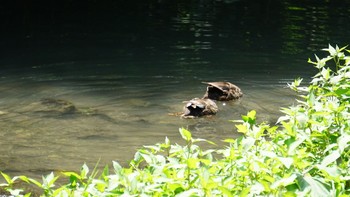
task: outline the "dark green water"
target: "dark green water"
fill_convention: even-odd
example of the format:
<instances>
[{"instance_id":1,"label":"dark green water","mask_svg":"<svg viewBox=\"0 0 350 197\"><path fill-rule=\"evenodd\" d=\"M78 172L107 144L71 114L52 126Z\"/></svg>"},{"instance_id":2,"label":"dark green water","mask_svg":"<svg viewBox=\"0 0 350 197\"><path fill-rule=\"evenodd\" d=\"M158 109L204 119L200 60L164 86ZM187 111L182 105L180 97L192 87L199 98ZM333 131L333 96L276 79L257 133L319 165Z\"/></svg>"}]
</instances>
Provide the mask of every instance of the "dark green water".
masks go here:
<instances>
[{"instance_id":1,"label":"dark green water","mask_svg":"<svg viewBox=\"0 0 350 197\"><path fill-rule=\"evenodd\" d=\"M307 64L307 59L316 53L322 56L321 50L329 44L348 45L350 32L349 19L350 4L346 1L307 1L228 1L145 1L136 3L119 1L108 1L104 2L88 1L83 5L69 1L58 2L52 1L39 5L28 4L14 5L1 3L3 23L6 30L1 33L0 86L0 169L13 175L23 174L37 176L52 170L77 170L85 162L92 167L100 158L103 165L115 160L125 164L141 146L162 142L167 135L173 143L181 141L177 128L184 127L190 129L195 137L205 138L220 143L221 139L238 136L231 121L253 109L257 110L259 120L274 123L280 114L279 108L294 104L294 93L285 86L297 77L303 77L308 80L317 71ZM203 96L205 88L201 81L229 81L241 87L245 95L239 102L218 103L220 112L214 117L185 120L167 114L181 111L185 100ZM44 98L63 99L72 103L78 110L74 113L66 114L48 110L39 103Z\"/></svg>"}]
</instances>

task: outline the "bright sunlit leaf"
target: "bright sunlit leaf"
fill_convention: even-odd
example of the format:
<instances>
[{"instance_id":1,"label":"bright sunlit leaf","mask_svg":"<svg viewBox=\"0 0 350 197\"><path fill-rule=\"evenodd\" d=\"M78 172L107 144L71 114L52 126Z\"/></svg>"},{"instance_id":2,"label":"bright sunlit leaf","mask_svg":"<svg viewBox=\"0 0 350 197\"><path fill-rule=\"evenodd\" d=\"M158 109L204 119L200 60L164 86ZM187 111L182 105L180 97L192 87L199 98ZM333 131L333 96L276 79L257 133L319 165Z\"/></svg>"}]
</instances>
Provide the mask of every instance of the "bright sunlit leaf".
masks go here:
<instances>
[{"instance_id":1,"label":"bright sunlit leaf","mask_svg":"<svg viewBox=\"0 0 350 197\"><path fill-rule=\"evenodd\" d=\"M321 72L322 75L325 80L328 80L330 77L330 70L328 69L323 68Z\"/></svg>"},{"instance_id":2,"label":"bright sunlit leaf","mask_svg":"<svg viewBox=\"0 0 350 197\"><path fill-rule=\"evenodd\" d=\"M190 158L187 160L187 164L190 169L194 169L198 167L197 166L199 162L199 160L195 158Z\"/></svg>"},{"instance_id":3,"label":"bright sunlit leaf","mask_svg":"<svg viewBox=\"0 0 350 197\"><path fill-rule=\"evenodd\" d=\"M82 179L88 178L87 177L88 172L89 174L89 169L87 165L86 166L86 162L81 168L80 175Z\"/></svg>"},{"instance_id":4,"label":"bright sunlit leaf","mask_svg":"<svg viewBox=\"0 0 350 197\"><path fill-rule=\"evenodd\" d=\"M340 157L340 154L338 150L336 150L332 152L323 159L321 163L322 164L320 165L325 167L334 162Z\"/></svg>"},{"instance_id":5,"label":"bright sunlit leaf","mask_svg":"<svg viewBox=\"0 0 350 197\"><path fill-rule=\"evenodd\" d=\"M248 129L246 125L240 124L239 125L235 125L235 126L238 130L238 132L245 134L248 132Z\"/></svg>"},{"instance_id":6,"label":"bright sunlit leaf","mask_svg":"<svg viewBox=\"0 0 350 197\"><path fill-rule=\"evenodd\" d=\"M187 140L185 141L190 141L192 137L191 134L191 132L183 128L180 128L179 131L183 139Z\"/></svg>"},{"instance_id":7,"label":"bright sunlit leaf","mask_svg":"<svg viewBox=\"0 0 350 197\"><path fill-rule=\"evenodd\" d=\"M13 182L10 176L2 172L0 172L1 174L4 178L8 184L12 184Z\"/></svg>"},{"instance_id":8,"label":"bright sunlit leaf","mask_svg":"<svg viewBox=\"0 0 350 197\"><path fill-rule=\"evenodd\" d=\"M290 158L278 157L278 160L288 169L292 166L293 162L294 162L292 158Z\"/></svg>"},{"instance_id":9,"label":"bright sunlit leaf","mask_svg":"<svg viewBox=\"0 0 350 197\"><path fill-rule=\"evenodd\" d=\"M311 196L330 196L330 192L329 191L323 183L319 180L315 178L308 175L306 175L305 177L304 175L304 180L310 185L311 189Z\"/></svg>"}]
</instances>

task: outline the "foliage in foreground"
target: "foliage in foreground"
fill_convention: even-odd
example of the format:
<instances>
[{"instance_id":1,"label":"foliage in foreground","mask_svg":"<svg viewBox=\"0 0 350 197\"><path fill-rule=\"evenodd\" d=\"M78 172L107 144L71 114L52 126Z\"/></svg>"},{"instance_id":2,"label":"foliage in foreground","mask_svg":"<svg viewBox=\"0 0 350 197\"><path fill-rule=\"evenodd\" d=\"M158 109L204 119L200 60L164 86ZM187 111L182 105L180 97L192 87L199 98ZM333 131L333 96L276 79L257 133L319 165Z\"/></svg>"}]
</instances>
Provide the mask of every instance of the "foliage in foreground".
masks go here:
<instances>
[{"instance_id":1,"label":"foliage in foreground","mask_svg":"<svg viewBox=\"0 0 350 197\"><path fill-rule=\"evenodd\" d=\"M42 196L197 196L346 196L350 195L350 132L350 111L349 107L350 93L350 56L346 56L350 51L343 48L329 46L326 50L330 55L320 60L316 55L316 62L309 60L319 71L315 76L308 87L300 87L301 78L288 85L300 94L301 99L297 101L297 105L282 109L284 116L280 117L276 125L271 126L265 123L257 124L255 111L251 111L239 121L234 121L238 131L244 134L239 139L226 139L227 147L205 150L200 147L198 142L211 142L206 140L193 138L188 130L181 128L179 132L186 142L184 146L171 144L167 137L165 142L150 146L146 146L137 152L129 167L125 168L114 161L111 173L107 166L98 178L95 169L91 174L86 164L82 167L80 173L70 172L63 172L62 175L69 177L69 182L59 187L53 186L58 177L52 173L43 177L42 182L23 176L10 177L3 173L6 182L0 185L13 195L21 195L21 191L12 187L15 181L20 180L37 186L43 190Z\"/></svg>"}]
</instances>

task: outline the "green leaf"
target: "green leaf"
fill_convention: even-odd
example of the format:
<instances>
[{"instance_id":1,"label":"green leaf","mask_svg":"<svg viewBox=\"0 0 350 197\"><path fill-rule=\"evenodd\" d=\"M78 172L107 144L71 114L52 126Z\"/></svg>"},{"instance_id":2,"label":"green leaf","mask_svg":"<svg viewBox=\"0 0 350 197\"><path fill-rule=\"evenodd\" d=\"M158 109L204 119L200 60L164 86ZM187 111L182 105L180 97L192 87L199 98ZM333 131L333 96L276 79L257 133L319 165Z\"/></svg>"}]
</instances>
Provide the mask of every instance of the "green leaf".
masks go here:
<instances>
[{"instance_id":1,"label":"green leaf","mask_svg":"<svg viewBox=\"0 0 350 197\"><path fill-rule=\"evenodd\" d=\"M54 182L58 179L58 176L55 177L53 172L51 172L51 173L44 177L43 175L43 182L42 186L48 188L50 188L54 186Z\"/></svg>"},{"instance_id":2,"label":"green leaf","mask_svg":"<svg viewBox=\"0 0 350 197\"><path fill-rule=\"evenodd\" d=\"M53 191L52 195L49 196L63 196L61 197L66 196L68 197L67 190L65 191L66 188L64 187L60 187L62 188L59 188Z\"/></svg>"},{"instance_id":3,"label":"green leaf","mask_svg":"<svg viewBox=\"0 0 350 197\"><path fill-rule=\"evenodd\" d=\"M102 180L106 181L108 180L109 173L109 169L108 165L106 165L103 170L102 175L101 173L100 179L104 179Z\"/></svg>"},{"instance_id":4,"label":"green leaf","mask_svg":"<svg viewBox=\"0 0 350 197\"><path fill-rule=\"evenodd\" d=\"M327 80L330 78L330 70L327 68L328 69L322 68L321 74L324 79Z\"/></svg>"},{"instance_id":5,"label":"green leaf","mask_svg":"<svg viewBox=\"0 0 350 197\"><path fill-rule=\"evenodd\" d=\"M198 159L194 158L189 158L187 161L187 165L190 169L194 169L197 168L199 161Z\"/></svg>"},{"instance_id":6,"label":"green leaf","mask_svg":"<svg viewBox=\"0 0 350 197\"><path fill-rule=\"evenodd\" d=\"M230 143L235 143L236 141L236 139L226 139L224 140L223 141L223 142Z\"/></svg>"},{"instance_id":7,"label":"green leaf","mask_svg":"<svg viewBox=\"0 0 350 197\"><path fill-rule=\"evenodd\" d=\"M23 196L25 197L30 197L31 195L31 193L28 193Z\"/></svg>"},{"instance_id":8,"label":"green leaf","mask_svg":"<svg viewBox=\"0 0 350 197\"><path fill-rule=\"evenodd\" d=\"M275 152L271 151L267 151L261 150L260 153L262 156L272 158L276 158L277 156Z\"/></svg>"},{"instance_id":9,"label":"green leaf","mask_svg":"<svg viewBox=\"0 0 350 197\"><path fill-rule=\"evenodd\" d=\"M193 142L206 142L212 145L217 145L213 142L205 139L199 138L195 138L197 139L193 139Z\"/></svg>"},{"instance_id":10,"label":"green leaf","mask_svg":"<svg viewBox=\"0 0 350 197\"><path fill-rule=\"evenodd\" d=\"M322 163L321 161L321 166L325 167L334 162L340 157L340 154L338 150L336 150L330 153L330 154L323 158Z\"/></svg>"},{"instance_id":11,"label":"green leaf","mask_svg":"<svg viewBox=\"0 0 350 197\"><path fill-rule=\"evenodd\" d=\"M29 178L26 176L25 176L21 175L23 176L18 176L19 179L27 183L29 183Z\"/></svg>"},{"instance_id":12,"label":"green leaf","mask_svg":"<svg viewBox=\"0 0 350 197\"><path fill-rule=\"evenodd\" d=\"M222 193L223 194L228 197L233 197L233 195L229 189L225 187L221 186L218 186L218 188Z\"/></svg>"},{"instance_id":13,"label":"green leaf","mask_svg":"<svg viewBox=\"0 0 350 197\"><path fill-rule=\"evenodd\" d=\"M263 192L265 188L264 187L261 183L257 182L255 183L254 183L250 189L250 193L253 194L257 194L257 195L262 193Z\"/></svg>"},{"instance_id":14,"label":"green leaf","mask_svg":"<svg viewBox=\"0 0 350 197\"><path fill-rule=\"evenodd\" d=\"M256 111L254 110L250 110L252 111L248 112L247 116L251 119L254 119L255 120L256 115Z\"/></svg>"},{"instance_id":15,"label":"green leaf","mask_svg":"<svg viewBox=\"0 0 350 197\"><path fill-rule=\"evenodd\" d=\"M328 51L331 56L335 56L337 52L337 50L329 44L328 46L329 47L322 50L327 51Z\"/></svg>"},{"instance_id":16,"label":"green leaf","mask_svg":"<svg viewBox=\"0 0 350 197\"><path fill-rule=\"evenodd\" d=\"M282 122L283 120L284 122L290 120L291 117L287 115L285 116L280 116L277 121L276 124L277 122L277 124Z\"/></svg>"},{"instance_id":17,"label":"green leaf","mask_svg":"<svg viewBox=\"0 0 350 197\"><path fill-rule=\"evenodd\" d=\"M39 187L39 188L43 188L43 185L39 182L34 179L30 178L28 180L32 183Z\"/></svg>"},{"instance_id":18,"label":"green leaf","mask_svg":"<svg viewBox=\"0 0 350 197\"><path fill-rule=\"evenodd\" d=\"M86 179L89 172L89 169L87 165L86 164L85 162L84 164L81 168L80 173L80 175L82 179Z\"/></svg>"},{"instance_id":19,"label":"green leaf","mask_svg":"<svg viewBox=\"0 0 350 197\"><path fill-rule=\"evenodd\" d=\"M148 164L152 164L153 163L153 159L152 158L149 154L141 153L140 154Z\"/></svg>"},{"instance_id":20,"label":"green leaf","mask_svg":"<svg viewBox=\"0 0 350 197\"><path fill-rule=\"evenodd\" d=\"M278 180L271 185L272 190L273 189L276 189L282 186L284 187L293 183L294 183L297 177L297 175L293 174L285 178L283 178L279 180Z\"/></svg>"},{"instance_id":21,"label":"green leaf","mask_svg":"<svg viewBox=\"0 0 350 197\"><path fill-rule=\"evenodd\" d=\"M1 174L9 185L13 184L13 181L10 176L2 172L0 172Z\"/></svg>"},{"instance_id":22,"label":"green leaf","mask_svg":"<svg viewBox=\"0 0 350 197\"><path fill-rule=\"evenodd\" d=\"M290 158L278 157L278 160L288 169L291 167L294 161L292 158Z\"/></svg>"},{"instance_id":23,"label":"green leaf","mask_svg":"<svg viewBox=\"0 0 350 197\"><path fill-rule=\"evenodd\" d=\"M249 193L251 188L250 186L246 186L246 188L245 186L239 195L240 197L244 197L248 196Z\"/></svg>"},{"instance_id":24,"label":"green leaf","mask_svg":"<svg viewBox=\"0 0 350 197\"><path fill-rule=\"evenodd\" d=\"M318 165L317 167L321 170L326 171L324 172L328 173L328 175L334 178L339 178L341 176L341 172L338 168L338 167L334 165L334 166L329 167L325 167Z\"/></svg>"},{"instance_id":25,"label":"green leaf","mask_svg":"<svg viewBox=\"0 0 350 197\"><path fill-rule=\"evenodd\" d=\"M242 118L244 121L249 123L250 124L255 124L256 118L256 111L254 110L250 110L252 111L248 112L246 116L242 116Z\"/></svg>"},{"instance_id":26,"label":"green leaf","mask_svg":"<svg viewBox=\"0 0 350 197\"><path fill-rule=\"evenodd\" d=\"M339 153L340 152L341 154L344 150L344 149L349 147L350 145L347 144L350 142L350 135L348 134L343 134L342 137L338 138Z\"/></svg>"},{"instance_id":27,"label":"green leaf","mask_svg":"<svg viewBox=\"0 0 350 197\"><path fill-rule=\"evenodd\" d=\"M295 192L291 192L289 191L285 193L283 193L283 197L297 197L298 196Z\"/></svg>"},{"instance_id":28,"label":"green leaf","mask_svg":"<svg viewBox=\"0 0 350 197\"><path fill-rule=\"evenodd\" d=\"M78 182L79 182L80 178L79 180L78 177L71 175L69 178L70 186L72 187L76 187Z\"/></svg>"},{"instance_id":29,"label":"green leaf","mask_svg":"<svg viewBox=\"0 0 350 197\"><path fill-rule=\"evenodd\" d=\"M250 137L242 139L242 143L243 153L248 151L251 147L253 147L256 141L254 138Z\"/></svg>"},{"instance_id":30,"label":"green leaf","mask_svg":"<svg viewBox=\"0 0 350 197\"><path fill-rule=\"evenodd\" d=\"M334 91L337 96L344 96L349 97L350 95L350 89L348 88L339 88Z\"/></svg>"},{"instance_id":31,"label":"green leaf","mask_svg":"<svg viewBox=\"0 0 350 197\"><path fill-rule=\"evenodd\" d=\"M123 168L122 167L118 162L114 161L112 161L112 163L114 170L116 174L120 174L121 173Z\"/></svg>"},{"instance_id":32,"label":"green leaf","mask_svg":"<svg viewBox=\"0 0 350 197\"><path fill-rule=\"evenodd\" d=\"M183 128L180 128L179 131L183 139L184 139L188 142L191 141L192 138L191 133L191 132Z\"/></svg>"},{"instance_id":33,"label":"green leaf","mask_svg":"<svg viewBox=\"0 0 350 197\"><path fill-rule=\"evenodd\" d=\"M169 139L167 138L169 137L165 137L165 144L168 146L172 145L171 144Z\"/></svg>"},{"instance_id":34,"label":"green leaf","mask_svg":"<svg viewBox=\"0 0 350 197\"><path fill-rule=\"evenodd\" d=\"M299 146L301 144L305 141L306 137L305 136L301 136L298 140L293 142L289 145L288 154L291 155L295 154L295 151Z\"/></svg>"},{"instance_id":35,"label":"green leaf","mask_svg":"<svg viewBox=\"0 0 350 197\"><path fill-rule=\"evenodd\" d=\"M179 183L169 183L168 186L169 190L174 192L174 194L177 194L182 192L185 191L183 185Z\"/></svg>"},{"instance_id":36,"label":"green leaf","mask_svg":"<svg viewBox=\"0 0 350 197\"><path fill-rule=\"evenodd\" d=\"M288 123L283 121L281 123L286 130L289 135L291 136L295 136L295 132L291 123L289 121Z\"/></svg>"},{"instance_id":37,"label":"green leaf","mask_svg":"<svg viewBox=\"0 0 350 197\"><path fill-rule=\"evenodd\" d=\"M316 65L317 63L313 61L309 58L308 59L307 63L308 61L308 63ZM316 60L320 59L316 56L318 55L315 55Z\"/></svg>"},{"instance_id":38,"label":"green leaf","mask_svg":"<svg viewBox=\"0 0 350 197\"><path fill-rule=\"evenodd\" d=\"M262 178L270 183L272 183L276 180L271 176L267 175L263 175L263 177Z\"/></svg>"},{"instance_id":39,"label":"green leaf","mask_svg":"<svg viewBox=\"0 0 350 197\"><path fill-rule=\"evenodd\" d=\"M81 176L74 172L62 172L63 175L70 177L75 177L79 180L81 180Z\"/></svg>"},{"instance_id":40,"label":"green leaf","mask_svg":"<svg viewBox=\"0 0 350 197\"><path fill-rule=\"evenodd\" d=\"M24 190L20 189L9 189L11 190L7 190L9 191L11 195L10 194L11 197L14 196L21 196L20 193Z\"/></svg>"},{"instance_id":41,"label":"green leaf","mask_svg":"<svg viewBox=\"0 0 350 197\"><path fill-rule=\"evenodd\" d=\"M313 177L306 175L308 176L304 176L304 180L308 183L311 188L311 196L315 196L320 197L324 196L325 197L331 196L329 190L326 186L326 182L325 184L324 181L319 180Z\"/></svg>"},{"instance_id":42,"label":"green leaf","mask_svg":"<svg viewBox=\"0 0 350 197\"><path fill-rule=\"evenodd\" d=\"M238 130L237 131L244 134L247 134L248 130L247 126L243 124L238 124L240 125L235 125L235 126Z\"/></svg>"},{"instance_id":43,"label":"green leaf","mask_svg":"<svg viewBox=\"0 0 350 197\"><path fill-rule=\"evenodd\" d=\"M104 192L107 186L108 186L106 182L102 181L96 181L95 184L96 189L101 192Z\"/></svg>"}]
</instances>

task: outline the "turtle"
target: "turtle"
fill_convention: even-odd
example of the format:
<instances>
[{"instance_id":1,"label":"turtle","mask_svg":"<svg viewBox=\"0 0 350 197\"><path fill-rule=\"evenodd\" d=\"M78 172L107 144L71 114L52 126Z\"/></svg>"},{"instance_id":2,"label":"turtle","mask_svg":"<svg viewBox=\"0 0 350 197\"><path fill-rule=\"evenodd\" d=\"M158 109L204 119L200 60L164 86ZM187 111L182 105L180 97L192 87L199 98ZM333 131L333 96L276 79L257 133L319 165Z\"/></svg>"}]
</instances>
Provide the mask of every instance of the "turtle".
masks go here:
<instances>
[{"instance_id":1,"label":"turtle","mask_svg":"<svg viewBox=\"0 0 350 197\"><path fill-rule=\"evenodd\" d=\"M237 86L229 82L201 82L208 85L207 88L207 90L204 96L203 95L203 99L209 99L221 101L235 100L238 99L243 96L243 94L240 88Z\"/></svg>"},{"instance_id":2,"label":"turtle","mask_svg":"<svg viewBox=\"0 0 350 197\"><path fill-rule=\"evenodd\" d=\"M196 98L195 98L188 101L184 101L185 105L183 108L183 113L181 116L181 117L186 118L193 118L208 115L213 115L217 113L218 111L218 107L215 102L210 99Z\"/></svg>"}]
</instances>

